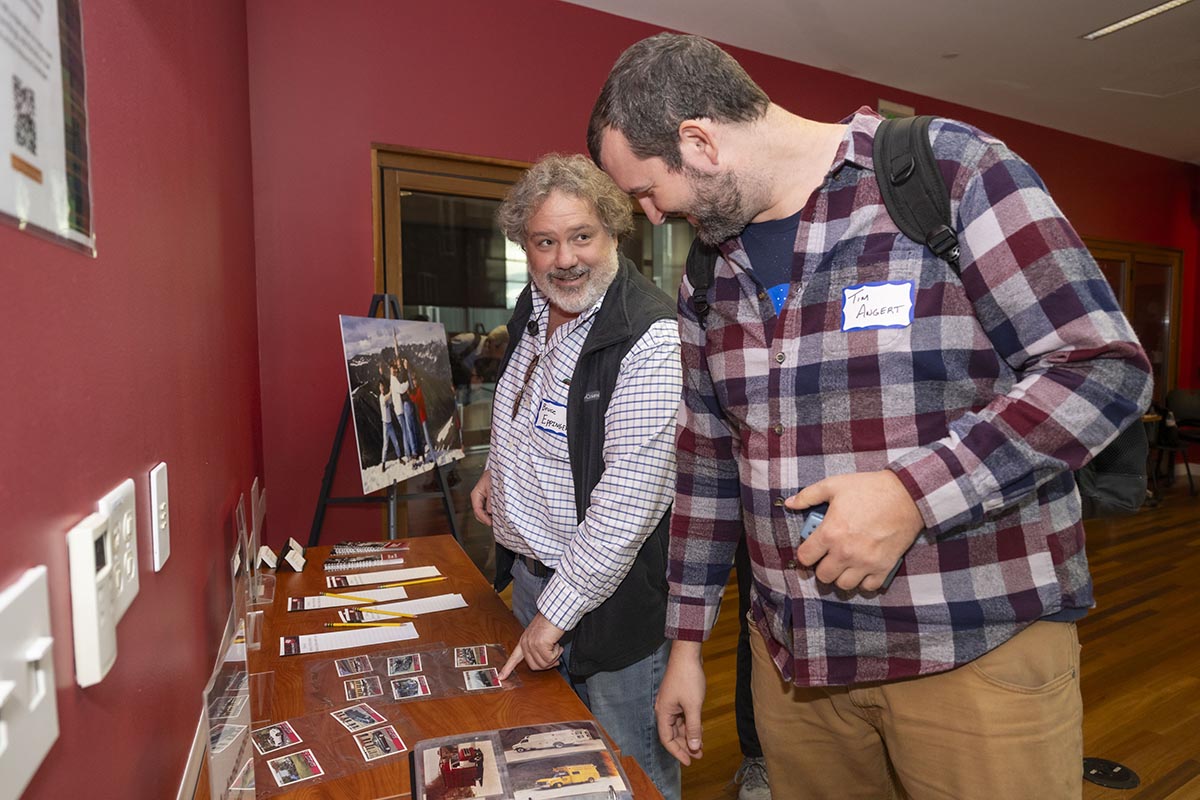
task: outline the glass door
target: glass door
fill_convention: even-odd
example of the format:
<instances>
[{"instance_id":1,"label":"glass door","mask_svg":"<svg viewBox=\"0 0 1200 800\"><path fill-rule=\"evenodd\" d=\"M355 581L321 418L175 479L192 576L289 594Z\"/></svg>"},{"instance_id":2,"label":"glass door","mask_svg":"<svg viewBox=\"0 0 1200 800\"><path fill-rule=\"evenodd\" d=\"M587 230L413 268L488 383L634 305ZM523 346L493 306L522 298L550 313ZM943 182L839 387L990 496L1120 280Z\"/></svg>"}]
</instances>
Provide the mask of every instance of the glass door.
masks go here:
<instances>
[{"instance_id":1,"label":"glass door","mask_svg":"<svg viewBox=\"0 0 1200 800\"><path fill-rule=\"evenodd\" d=\"M1178 362L1180 289L1182 254L1177 251L1126 243L1085 240L1128 318L1150 360L1154 381L1153 403L1162 404L1166 394L1176 384Z\"/></svg>"}]
</instances>

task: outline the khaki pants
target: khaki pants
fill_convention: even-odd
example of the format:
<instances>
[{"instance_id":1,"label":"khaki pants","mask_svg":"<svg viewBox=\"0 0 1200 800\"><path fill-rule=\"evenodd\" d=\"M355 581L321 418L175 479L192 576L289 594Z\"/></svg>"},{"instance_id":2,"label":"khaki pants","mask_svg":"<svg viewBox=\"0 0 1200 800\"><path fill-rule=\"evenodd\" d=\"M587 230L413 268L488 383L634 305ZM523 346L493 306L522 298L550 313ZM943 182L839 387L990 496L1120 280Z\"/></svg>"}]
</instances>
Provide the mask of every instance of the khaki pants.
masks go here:
<instances>
[{"instance_id":1,"label":"khaki pants","mask_svg":"<svg viewBox=\"0 0 1200 800\"><path fill-rule=\"evenodd\" d=\"M948 672L906 680L845 687L795 687L781 678L758 631L752 628L753 690L756 725L765 756L773 800L884 800L892 797L925 800L1076 800L1082 796L1082 704L1079 686L1079 645L1074 623L1038 622L975 661Z\"/></svg>"}]
</instances>

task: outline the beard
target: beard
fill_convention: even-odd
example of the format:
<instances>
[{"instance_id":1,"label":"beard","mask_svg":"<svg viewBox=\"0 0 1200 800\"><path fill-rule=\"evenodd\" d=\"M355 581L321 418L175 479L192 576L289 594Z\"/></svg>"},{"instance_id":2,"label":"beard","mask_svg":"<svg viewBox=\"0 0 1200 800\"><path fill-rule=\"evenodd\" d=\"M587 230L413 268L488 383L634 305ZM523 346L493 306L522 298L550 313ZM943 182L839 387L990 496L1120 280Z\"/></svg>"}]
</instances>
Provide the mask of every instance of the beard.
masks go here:
<instances>
[{"instance_id":1,"label":"beard","mask_svg":"<svg viewBox=\"0 0 1200 800\"><path fill-rule=\"evenodd\" d=\"M616 276L619 266L619 257L614 246L606 259L593 265L580 263L569 269L561 270L555 269L540 275L530 269L533 282L555 308L572 316L577 315L591 308L605 292ZM587 276L583 282L577 286L563 287L558 282L564 280L572 280L581 276Z\"/></svg>"},{"instance_id":2,"label":"beard","mask_svg":"<svg viewBox=\"0 0 1200 800\"><path fill-rule=\"evenodd\" d=\"M739 235L761 209L757 208L760 193L758 185L750 180L749 192L743 188L743 182L729 172L711 175L685 165L684 171L693 192L693 203L687 214L695 220L696 236L706 244L713 246Z\"/></svg>"}]
</instances>

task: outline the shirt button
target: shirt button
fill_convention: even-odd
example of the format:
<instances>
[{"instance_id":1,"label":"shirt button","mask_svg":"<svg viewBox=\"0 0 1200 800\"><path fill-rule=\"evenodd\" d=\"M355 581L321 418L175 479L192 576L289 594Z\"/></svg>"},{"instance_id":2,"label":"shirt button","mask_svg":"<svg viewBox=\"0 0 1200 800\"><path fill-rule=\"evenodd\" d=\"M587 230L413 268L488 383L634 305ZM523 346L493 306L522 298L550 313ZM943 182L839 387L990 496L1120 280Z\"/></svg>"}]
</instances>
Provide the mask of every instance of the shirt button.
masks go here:
<instances>
[{"instance_id":1,"label":"shirt button","mask_svg":"<svg viewBox=\"0 0 1200 800\"><path fill-rule=\"evenodd\" d=\"M783 352L780 352L775 355L776 362L781 364L785 361L786 357Z\"/></svg>"},{"instance_id":2,"label":"shirt button","mask_svg":"<svg viewBox=\"0 0 1200 800\"><path fill-rule=\"evenodd\" d=\"M782 435L784 430L782 424L777 423L772 427L772 431L777 435Z\"/></svg>"},{"instance_id":3,"label":"shirt button","mask_svg":"<svg viewBox=\"0 0 1200 800\"><path fill-rule=\"evenodd\" d=\"M773 502L774 507L783 507L784 503L783 497L776 497Z\"/></svg>"},{"instance_id":4,"label":"shirt button","mask_svg":"<svg viewBox=\"0 0 1200 800\"><path fill-rule=\"evenodd\" d=\"M764 292L760 291L757 296L759 300L765 300L767 296L768 295Z\"/></svg>"},{"instance_id":5,"label":"shirt button","mask_svg":"<svg viewBox=\"0 0 1200 800\"><path fill-rule=\"evenodd\" d=\"M794 559L787 562L787 568L795 570L798 566L798 561Z\"/></svg>"}]
</instances>

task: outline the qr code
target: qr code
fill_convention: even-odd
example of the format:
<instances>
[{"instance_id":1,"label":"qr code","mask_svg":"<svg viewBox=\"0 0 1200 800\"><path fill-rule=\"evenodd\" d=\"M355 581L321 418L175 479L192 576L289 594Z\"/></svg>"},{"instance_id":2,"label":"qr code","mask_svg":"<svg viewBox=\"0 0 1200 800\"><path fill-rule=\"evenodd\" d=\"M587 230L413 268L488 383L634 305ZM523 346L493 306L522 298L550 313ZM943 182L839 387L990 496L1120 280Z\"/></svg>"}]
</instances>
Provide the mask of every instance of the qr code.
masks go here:
<instances>
[{"instance_id":1,"label":"qr code","mask_svg":"<svg viewBox=\"0 0 1200 800\"><path fill-rule=\"evenodd\" d=\"M24 85L18 76L13 75L13 96L15 124L15 137L17 145L25 148L33 154L37 155L37 135L35 93L33 89Z\"/></svg>"}]
</instances>

